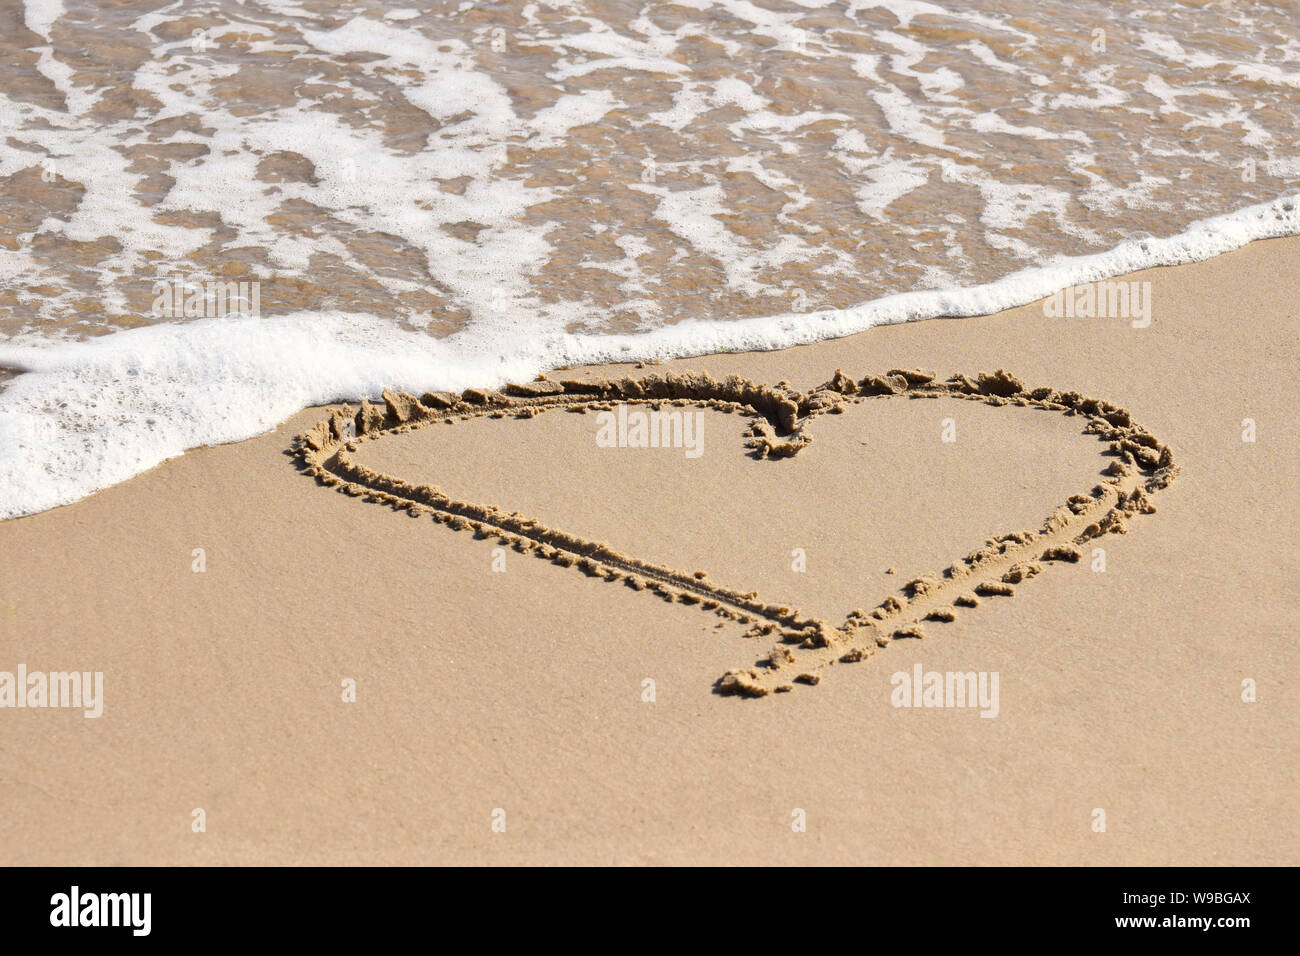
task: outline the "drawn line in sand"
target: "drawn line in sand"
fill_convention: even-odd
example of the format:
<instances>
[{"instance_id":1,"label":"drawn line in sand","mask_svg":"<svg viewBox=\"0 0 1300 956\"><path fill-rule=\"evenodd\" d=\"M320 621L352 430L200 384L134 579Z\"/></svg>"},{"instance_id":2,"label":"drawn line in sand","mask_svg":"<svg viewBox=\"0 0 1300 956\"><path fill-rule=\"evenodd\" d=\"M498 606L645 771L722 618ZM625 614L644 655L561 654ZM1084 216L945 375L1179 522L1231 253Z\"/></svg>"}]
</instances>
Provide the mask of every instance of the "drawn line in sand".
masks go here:
<instances>
[{"instance_id":1,"label":"drawn line in sand","mask_svg":"<svg viewBox=\"0 0 1300 956\"><path fill-rule=\"evenodd\" d=\"M1170 449L1133 421L1128 411L1093 398L1048 387L1030 388L1004 370L971 378L959 373L940 383L930 371L896 369L854 380L838 370L830 381L805 394L780 383L771 387L732 376L720 381L704 373L691 373L590 381L545 379L506 386L504 390L470 389L461 394L427 393L421 397L385 391L383 407L364 401L357 412L345 405L295 439L294 450L305 472L345 493L475 533L565 566L750 625L749 636L773 636L772 651L754 667L733 669L715 681L716 692L756 697L791 690L794 683L817 684L827 666L863 660L895 639L920 638L982 602L1009 596L1051 562L1079 562L1080 544L1109 533L1125 533L1130 516L1155 511L1149 497L1167 486L1178 472ZM515 512L453 499L435 486L413 485L360 464L352 457L362 443L432 425L482 417L531 418L550 410L604 410L613 402L709 407L752 417L745 444L756 459L796 455L813 441L808 427L819 415L842 413L846 405L898 397L955 398L1003 406L1035 407L1086 419L1083 431L1109 443L1104 453L1114 457L1102 481L1088 492L1071 496L1036 530L1002 534L942 571L915 579L871 610L854 609L840 626L711 581L704 572L687 573L621 553L605 543L581 538Z\"/></svg>"}]
</instances>

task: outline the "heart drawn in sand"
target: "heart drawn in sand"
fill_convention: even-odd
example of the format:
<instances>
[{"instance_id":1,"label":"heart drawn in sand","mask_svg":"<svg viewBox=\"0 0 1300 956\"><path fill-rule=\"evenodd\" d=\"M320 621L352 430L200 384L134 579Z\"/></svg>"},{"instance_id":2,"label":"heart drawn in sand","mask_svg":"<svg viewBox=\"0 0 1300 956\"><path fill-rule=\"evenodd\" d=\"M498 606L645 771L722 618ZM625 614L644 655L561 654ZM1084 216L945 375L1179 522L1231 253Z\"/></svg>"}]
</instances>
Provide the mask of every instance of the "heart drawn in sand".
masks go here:
<instances>
[{"instance_id":1,"label":"heart drawn in sand","mask_svg":"<svg viewBox=\"0 0 1300 956\"><path fill-rule=\"evenodd\" d=\"M462 394L428 393L420 397L385 391L383 407L364 402L358 412L345 405L296 439L294 448L305 472L343 492L475 533L559 564L752 626L749 633L773 637L772 650L758 666L732 669L716 681L716 691L754 697L790 690L795 682L817 684L826 666L863 660L895 638L922 637L927 622L952 622L960 609L977 607L981 598L1006 597L1052 562L1078 562L1082 553L1076 545L1108 533L1125 531L1129 516L1154 511L1149 497L1168 485L1177 472L1170 449L1132 421L1128 411L1102 401L1049 387L1029 388L1004 370L971 378L958 373L942 383L930 372L897 369L855 380L838 371L828 382L806 393L731 377L720 381L697 372L611 381L547 380L506 386L502 392L471 388ZM1106 442L1111 461L1103 481L1085 493L1072 495L1049 515L1038 531L1005 533L941 571L914 579L868 611L854 610L838 625L712 582L704 572L689 573L642 559L495 506L455 500L436 487L412 484L359 463L352 457L360 445L437 423L476 418L530 418L554 409L610 411L615 404L711 408L743 414L753 419L745 441L754 458L780 458L802 453L812 442L811 424L821 415L841 413L847 405L899 397L952 397L999 406L1032 407L1086 419L1084 431Z\"/></svg>"}]
</instances>

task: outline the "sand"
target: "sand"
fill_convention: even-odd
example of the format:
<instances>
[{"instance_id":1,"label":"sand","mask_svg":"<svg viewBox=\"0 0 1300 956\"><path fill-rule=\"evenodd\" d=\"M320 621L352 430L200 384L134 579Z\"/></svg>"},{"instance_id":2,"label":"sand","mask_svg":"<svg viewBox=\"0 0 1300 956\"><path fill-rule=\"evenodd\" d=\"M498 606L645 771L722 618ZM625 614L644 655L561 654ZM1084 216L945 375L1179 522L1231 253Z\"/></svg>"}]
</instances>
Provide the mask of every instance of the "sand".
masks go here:
<instances>
[{"instance_id":1,"label":"sand","mask_svg":"<svg viewBox=\"0 0 1300 956\"><path fill-rule=\"evenodd\" d=\"M747 637L775 636L807 653L776 647L762 657L761 668L733 668L717 680L719 693L756 697L793 690L792 680L814 684L813 673L836 663L859 663L895 638L924 638L921 618L951 622L956 614L943 603L973 589L976 596L1012 597L1015 585L1042 571L1041 560L1056 560L1069 548L1127 530L1126 517L1155 512L1147 494L1163 490L1179 473L1170 449L1131 420L1129 411L1073 392L1027 386L1005 370L938 381L933 372L893 370L855 380L838 369L827 382L807 393L758 384L734 375L720 381L703 372L509 384L503 393L470 388L458 397L433 392L423 397L384 391L382 409L364 400L355 414L345 405L299 436L294 444L304 473L348 495L497 541L493 569L505 572L505 547L675 602L700 607L728 621L754 625ZM534 420L545 411L598 412L594 443L589 428L564 437L566 478L552 472L546 485L592 490L601 477L595 512L580 516L578 523L598 522L614 506L647 501L662 509L663 483L641 495L636 478L617 487L605 465L611 448L640 451L681 448L688 459L702 457L706 410L748 416L747 440L734 443L757 459L789 459L810 446L819 417L861 411L853 427L879 430L890 420L876 407L884 400L938 399L903 430L912 442L934 444L926 420L942 422L940 442L957 443L956 422L972 419L954 398L1002 408L1054 413L1086 422L1083 431L1105 442L1105 482L1056 506L1038 531L1011 531L991 537L962 560L904 585L902 599L890 594L868 611L855 606L843 621L809 616L750 590L716 584L705 570L683 571L558 526L548 519L451 494L418 478L432 468L436 479L462 442L437 426L485 419L529 421L523 428L555 440L555 428L539 429ZM802 487L813 502L833 496L843 473L825 466L820 473L768 467L768 479ZM763 513L754 510L741 520L723 521L711 541L739 531L749 552L777 554L783 545L754 541L766 530ZM817 540L825 563L854 568L864 559L847 542L828 549L809 524L792 528L788 541ZM691 503L698 515L685 515L672 526L700 525L700 502L712 498L689 463L672 470L692 483L676 499ZM740 490L752 470L735 461L725 442L713 456L734 494L752 501L756 489ZM807 574L807 548L793 548L790 572ZM1033 426L1024 419L995 425L1024 439ZM519 445L503 426L493 426L487 441ZM844 511L833 504L820 510L840 524ZM521 470L513 467L497 473L517 484ZM948 469L913 464L914 476ZM632 527L662 527L647 514ZM620 461L645 469L636 456L623 454ZM810 457L834 465L819 447ZM499 491L507 501L517 497L515 487Z\"/></svg>"},{"instance_id":2,"label":"sand","mask_svg":"<svg viewBox=\"0 0 1300 956\"><path fill-rule=\"evenodd\" d=\"M333 409L309 409L266 437L191 453L70 507L0 524L0 669L103 671L105 712L1 708L2 863L1296 863L1297 704L1283 683L1295 673L1296 295L1300 239L1265 241L1205 263L1149 271L1154 320L1045 318L1041 303L982 318L913 323L783 352L717 355L654 366L563 370L530 391L402 398L330 420ZM599 415L653 403L597 382L660 380L659 409L701 414L702 455L675 448L598 447ZM894 706L905 674L997 674L998 708ZM744 394L728 375L763 386Z\"/></svg>"}]
</instances>

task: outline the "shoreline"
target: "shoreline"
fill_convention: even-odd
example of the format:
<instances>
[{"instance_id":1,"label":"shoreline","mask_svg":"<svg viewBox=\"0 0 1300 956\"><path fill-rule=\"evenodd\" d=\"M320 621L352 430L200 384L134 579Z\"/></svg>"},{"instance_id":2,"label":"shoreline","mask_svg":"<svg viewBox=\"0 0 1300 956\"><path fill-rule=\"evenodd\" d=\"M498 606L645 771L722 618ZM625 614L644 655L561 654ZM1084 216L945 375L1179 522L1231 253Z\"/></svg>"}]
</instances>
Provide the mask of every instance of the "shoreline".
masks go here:
<instances>
[{"instance_id":1,"label":"shoreline","mask_svg":"<svg viewBox=\"0 0 1300 956\"><path fill-rule=\"evenodd\" d=\"M1300 193L1289 194L1196 222L1172 236L1129 240L1103 252L1070 256L1061 262L1023 269L978 286L890 294L846 308L714 321L691 320L635 334L549 334L501 354L476 355L475 342L498 334L468 326L447 339L434 339L364 315L317 313L211 319L138 327L99 338L45 347L0 345L0 406L31 434L43 433L45 447L24 450L28 457L0 465L0 521L68 504L193 449L255 438L301 411L344 395L377 397L384 387L419 393L429 388L500 387L510 378L524 382L546 368L656 360L689 361L725 352L781 350L831 341L892 324L983 316L1031 304L1068 289L1160 267L1201 262L1260 240L1300 235ZM78 466L33 486L24 479L53 456ZM220 395L222 405L214 410L190 400L195 393ZM6 386L6 367L26 372ZM141 381L151 382L151 390L131 394ZM126 413L113 416L120 400ZM89 436L86 422L99 426Z\"/></svg>"}]
</instances>

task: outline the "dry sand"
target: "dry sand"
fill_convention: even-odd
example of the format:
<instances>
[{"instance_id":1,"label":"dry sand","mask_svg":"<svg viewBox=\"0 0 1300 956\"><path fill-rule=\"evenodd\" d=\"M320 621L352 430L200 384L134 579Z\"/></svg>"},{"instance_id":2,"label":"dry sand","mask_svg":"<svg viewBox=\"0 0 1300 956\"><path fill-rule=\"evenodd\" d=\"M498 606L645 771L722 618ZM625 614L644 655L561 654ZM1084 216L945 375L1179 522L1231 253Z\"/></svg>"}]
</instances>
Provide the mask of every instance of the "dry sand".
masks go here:
<instances>
[{"instance_id":1,"label":"dry sand","mask_svg":"<svg viewBox=\"0 0 1300 956\"><path fill-rule=\"evenodd\" d=\"M478 535L327 488L296 468L292 440L329 414L313 409L255 441L194 452L74 506L0 525L0 669L104 671L105 709L98 720L67 710L0 710L0 863L633 863L1296 863L1297 706L1284 681L1296 674L1296 359L1300 239L1266 241L1208 262L1128 276L1153 282L1154 323L1140 330L1121 319L1045 319L1041 303L983 318L898 325L787 352L710 356L647 369L599 368L553 375L588 380L692 371L788 385L806 397L841 368L854 381L898 367L973 374L1005 368L1028 384L1096 397L1123 408L1171 450L1181 471L1126 528L1078 545L1082 561L1046 561L997 597L1007 569L986 580L975 608L936 591L955 619L922 621L916 638L864 642L876 652L861 662L790 666L816 685L754 699L717 694L717 678L772 653L818 654L730 617L580 572ZM354 458L368 469L524 515L642 562L673 568L719 589L750 592L836 625L933 575L1007 531L1035 531L1069 496L1108 486L1106 442L1083 432L1087 416L945 396L864 400L808 423L813 442L788 459L757 459L746 446L752 418L712 407L704 412L704 450L596 448L597 409L430 425L360 443ZM924 670L999 673L999 711L891 707L891 674ZM341 700L344 679L356 681L356 702ZM1243 419L1256 423L1256 441L1242 441ZM1095 547L1105 548L1106 571L1093 571ZM1243 702L1243 680L1255 682L1257 701Z\"/></svg>"}]
</instances>

